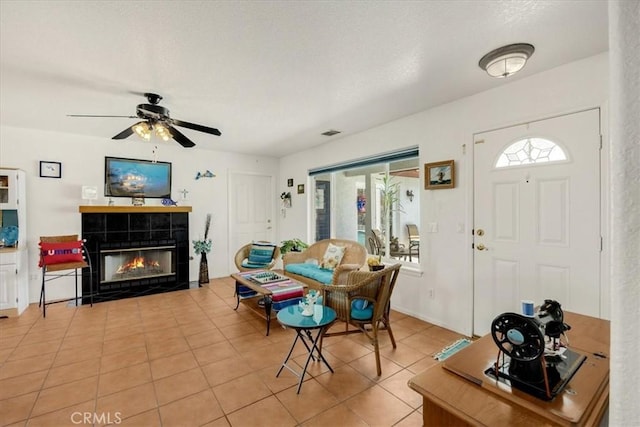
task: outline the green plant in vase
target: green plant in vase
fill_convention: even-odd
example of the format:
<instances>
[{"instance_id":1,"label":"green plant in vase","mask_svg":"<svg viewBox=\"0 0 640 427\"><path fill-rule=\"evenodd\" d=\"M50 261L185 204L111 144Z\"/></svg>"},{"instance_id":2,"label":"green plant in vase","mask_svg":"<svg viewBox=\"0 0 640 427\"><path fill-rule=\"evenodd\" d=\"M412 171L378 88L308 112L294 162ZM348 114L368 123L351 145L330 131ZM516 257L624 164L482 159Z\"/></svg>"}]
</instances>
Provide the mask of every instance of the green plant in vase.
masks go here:
<instances>
[{"instance_id":1,"label":"green plant in vase","mask_svg":"<svg viewBox=\"0 0 640 427\"><path fill-rule=\"evenodd\" d=\"M206 218L204 238L202 239L192 241L195 253L199 253L201 257L200 262L199 281L199 287L203 284L208 284L209 280L208 263L206 254L210 252L212 248L212 240L208 238L208 234L210 227L211 218L211 214L207 214Z\"/></svg>"},{"instance_id":2,"label":"green plant in vase","mask_svg":"<svg viewBox=\"0 0 640 427\"><path fill-rule=\"evenodd\" d=\"M212 243L211 239L207 239L209 240L193 240L193 244L194 250L195 252L200 254L204 253L208 253L210 252L212 247Z\"/></svg>"},{"instance_id":3,"label":"green plant in vase","mask_svg":"<svg viewBox=\"0 0 640 427\"><path fill-rule=\"evenodd\" d=\"M400 194L399 183L395 182L392 175L386 174L381 178L377 178L382 182L382 186L380 190L381 200L381 213L382 233L385 238L390 235L393 237L392 222L393 212L404 212L403 207L400 201ZM392 239L389 244L393 244ZM396 239L396 246L397 244L397 237Z\"/></svg>"},{"instance_id":4,"label":"green plant in vase","mask_svg":"<svg viewBox=\"0 0 640 427\"><path fill-rule=\"evenodd\" d=\"M300 252L309 247L309 245L298 238L293 238L295 239L285 240L281 242L280 251L282 255L286 254L288 252L292 251L296 252Z\"/></svg>"}]
</instances>

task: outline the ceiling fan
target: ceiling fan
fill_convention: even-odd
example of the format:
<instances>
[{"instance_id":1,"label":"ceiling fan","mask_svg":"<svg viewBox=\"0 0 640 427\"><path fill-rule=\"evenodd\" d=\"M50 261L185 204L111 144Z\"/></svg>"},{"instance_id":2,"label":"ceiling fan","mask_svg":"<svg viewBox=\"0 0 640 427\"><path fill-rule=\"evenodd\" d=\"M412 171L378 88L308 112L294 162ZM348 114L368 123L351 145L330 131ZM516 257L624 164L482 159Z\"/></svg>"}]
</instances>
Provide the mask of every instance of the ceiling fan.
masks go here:
<instances>
[{"instance_id":1,"label":"ceiling fan","mask_svg":"<svg viewBox=\"0 0 640 427\"><path fill-rule=\"evenodd\" d=\"M137 116L90 115L67 115L71 117L110 117L141 118L143 120L124 130L118 134L112 137L112 139L124 139L135 133L144 139L149 140L153 131L154 133L165 141L172 138L184 147L189 148L197 145L173 126L178 126L202 132L220 136L221 132L218 129L170 118L168 109L157 104L163 99L160 95L152 93L143 93L148 100L148 104L139 104L136 109Z\"/></svg>"}]
</instances>

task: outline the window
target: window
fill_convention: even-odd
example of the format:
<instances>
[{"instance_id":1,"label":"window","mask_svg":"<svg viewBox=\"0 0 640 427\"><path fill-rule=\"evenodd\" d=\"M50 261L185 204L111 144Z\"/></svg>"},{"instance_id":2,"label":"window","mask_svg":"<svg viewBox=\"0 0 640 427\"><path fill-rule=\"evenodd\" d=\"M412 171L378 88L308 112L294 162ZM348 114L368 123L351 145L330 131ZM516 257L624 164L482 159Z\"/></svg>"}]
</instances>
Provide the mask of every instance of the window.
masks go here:
<instances>
[{"instance_id":1,"label":"window","mask_svg":"<svg viewBox=\"0 0 640 427\"><path fill-rule=\"evenodd\" d=\"M357 241L367 248L369 254L382 255L385 259L411 263L419 263L419 242L414 235L410 238L408 225L420 225L420 192L419 161L417 148L411 149L310 171L313 180L314 198L314 224L316 241L332 237Z\"/></svg>"},{"instance_id":2,"label":"window","mask_svg":"<svg viewBox=\"0 0 640 427\"><path fill-rule=\"evenodd\" d=\"M496 163L495 168L501 168L529 164L533 164L564 161L567 160L567 156L562 148L557 144L549 140L542 138L527 138L515 142L506 148L499 157Z\"/></svg>"}]
</instances>

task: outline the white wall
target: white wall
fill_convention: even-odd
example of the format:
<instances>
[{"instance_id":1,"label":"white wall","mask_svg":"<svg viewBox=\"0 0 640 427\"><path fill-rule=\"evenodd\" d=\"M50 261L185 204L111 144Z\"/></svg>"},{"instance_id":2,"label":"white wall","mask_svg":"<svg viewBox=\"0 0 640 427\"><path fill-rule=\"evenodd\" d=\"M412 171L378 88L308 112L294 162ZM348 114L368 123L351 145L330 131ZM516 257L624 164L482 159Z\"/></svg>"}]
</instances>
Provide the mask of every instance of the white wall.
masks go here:
<instances>
[{"instance_id":1,"label":"white wall","mask_svg":"<svg viewBox=\"0 0 640 427\"><path fill-rule=\"evenodd\" d=\"M611 56L611 78L610 82L611 98L611 223L613 243L611 269L612 296L611 301L611 354L610 365L611 371L610 426L637 426L640 422L640 393L637 388L640 381L640 318L638 311L640 300L640 187L640 85L640 1L610 1L609 6L609 40Z\"/></svg>"},{"instance_id":2,"label":"white wall","mask_svg":"<svg viewBox=\"0 0 640 427\"><path fill-rule=\"evenodd\" d=\"M513 82L506 80L497 88L376 127L361 133L335 140L328 144L282 158L281 169L287 171L287 176L302 180L310 169L414 145L419 145L421 163L452 159L456 160L456 189L436 191L420 190L421 221L418 225L422 231L420 266L422 274L405 271L394 293L393 302L395 309L468 335L472 332L472 256L470 231L472 227L472 135L477 132L593 107L605 106L608 95L608 57L606 53L562 66L555 69ZM308 204L296 202L285 219L280 222L280 235L285 238L289 229L307 230ZM425 233L428 223L438 223L438 233ZM608 305L608 286L604 286L603 298ZM435 297L428 299L428 289L433 289Z\"/></svg>"},{"instance_id":3,"label":"white wall","mask_svg":"<svg viewBox=\"0 0 640 427\"><path fill-rule=\"evenodd\" d=\"M137 140L133 137L124 141L5 127L0 127L0 166L15 167L26 171L27 179L28 233L30 302L38 302L40 290L40 272L37 267L38 259L37 247L40 235L81 234L81 217L77 207L88 203L81 199L81 185L97 186L101 196L104 180L104 156L111 156L144 159L153 159L154 146L158 147L156 160L172 162L173 177L172 198L182 206L193 206L190 216L190 241L204 234L205 218L207 213L212 213L212 222L209 236L213 241L213 248L208 260L210 278L229 275L229 260L235 254L228 254L228 170L258 172L277 176L278 159L198 149L184 149L176 143L150 143ZM62 179L39 178L38 173L40 160L62 162ZM48 288L48 299L73 297L73 285L62 284ZM190 263L190 280L197 281L199 256ZM217 174L215 178L195 179L197 172L204 172L208 169ZM116 205L131 205L131 200L126 198L114 198ZM158 199L146 199L146 205L162 205ZM100 196L93 204L106 205L108 200ZM181 189L188 189L187 200L182 201Z\"/></svg>"}]
</instances>

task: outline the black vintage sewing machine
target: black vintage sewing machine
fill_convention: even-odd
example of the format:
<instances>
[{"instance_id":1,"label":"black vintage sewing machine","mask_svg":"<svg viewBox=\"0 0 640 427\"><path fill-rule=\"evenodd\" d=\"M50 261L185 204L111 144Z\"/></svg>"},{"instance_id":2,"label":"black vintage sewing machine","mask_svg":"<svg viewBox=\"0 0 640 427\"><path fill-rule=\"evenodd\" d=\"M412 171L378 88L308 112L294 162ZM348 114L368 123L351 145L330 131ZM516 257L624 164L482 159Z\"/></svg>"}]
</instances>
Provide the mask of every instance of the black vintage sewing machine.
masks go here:
<instances>
[{"instance_id":1,"label":"black vintage sewing machine","mask_svg":"<svg viewBox=\"0 0 640 427\"><path fill-rule=\"evenodd\" d=\"M552 300L546 300L532 318L514 313L503 313L493 320L491 328L492 337L499 349L496 362L484 372L488 376L544 400L551 400L561 392L586 359L586 356L579 354L568 349L565 332L571 328L563 320L563 312L559 303ZM564 342L560 337L565 337Z\"/></svg>"}]
</instances>

